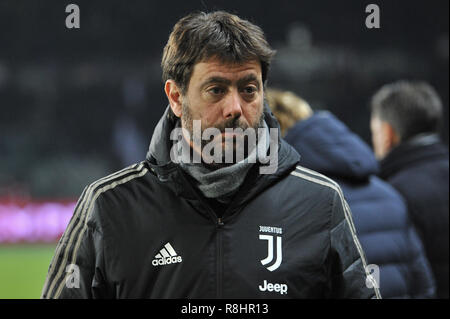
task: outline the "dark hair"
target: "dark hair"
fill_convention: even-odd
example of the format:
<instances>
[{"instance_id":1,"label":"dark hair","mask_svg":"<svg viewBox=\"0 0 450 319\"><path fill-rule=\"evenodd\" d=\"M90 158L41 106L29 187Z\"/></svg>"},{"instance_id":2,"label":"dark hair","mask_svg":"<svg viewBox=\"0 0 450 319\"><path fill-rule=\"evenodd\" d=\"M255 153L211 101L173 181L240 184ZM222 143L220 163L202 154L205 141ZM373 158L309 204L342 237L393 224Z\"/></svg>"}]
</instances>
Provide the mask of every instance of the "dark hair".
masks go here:
<instances>
[{"instance_id":1,"label":"dark hair","mask_svg":"<svg viewBox=\"0 0 450 319\"><path fill-rule=\"evenodd\" d=\"M442 103L437 93L433 87L427 83L423 82L417 82L400 81L383 86L371 99L371 107L372 115L380 119L389 123L403 141L421 133L434 132L438 131L442 116Z\"/></svg>"},{"instance_id":2,"label":"dark hair","mask_svg":"<svg viewBox=\"0 0 450 319\"><path fill-rule=\"evenodd\" d=\"M161 65L163 73L163 81L170 79L174 80L184 95L187 91L194 64L207 60L212 57L216 57L225 63L242 63L254 59L261 62L263 84L266 82L270 62L275 52L271 49L266 40L263 31L257 26L232 14L222 11L207 13L202 12L189 14L181 19L176 23L164 49Z\"/></svg>"}]
</instances>

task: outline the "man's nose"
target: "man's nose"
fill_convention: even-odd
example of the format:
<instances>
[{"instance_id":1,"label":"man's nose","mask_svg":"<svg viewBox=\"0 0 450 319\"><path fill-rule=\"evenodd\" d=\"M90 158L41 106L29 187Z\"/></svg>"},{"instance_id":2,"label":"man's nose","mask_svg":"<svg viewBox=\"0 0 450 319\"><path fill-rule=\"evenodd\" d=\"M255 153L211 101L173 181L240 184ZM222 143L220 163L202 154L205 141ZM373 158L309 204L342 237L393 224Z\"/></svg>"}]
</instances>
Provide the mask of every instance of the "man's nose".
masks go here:
<instances>
[{"instance_id":1,"label":"man's nose","mask_svg":"<svg viewBox=\"0 0 450 319\"><path fill-rule=\"evenodd\" d=\"M242 115L242 111L241 98L238 92L233 91L230 95L228 100L224 108L223 113L224 118L238 118Z\"/></svg>"}]
</instances>

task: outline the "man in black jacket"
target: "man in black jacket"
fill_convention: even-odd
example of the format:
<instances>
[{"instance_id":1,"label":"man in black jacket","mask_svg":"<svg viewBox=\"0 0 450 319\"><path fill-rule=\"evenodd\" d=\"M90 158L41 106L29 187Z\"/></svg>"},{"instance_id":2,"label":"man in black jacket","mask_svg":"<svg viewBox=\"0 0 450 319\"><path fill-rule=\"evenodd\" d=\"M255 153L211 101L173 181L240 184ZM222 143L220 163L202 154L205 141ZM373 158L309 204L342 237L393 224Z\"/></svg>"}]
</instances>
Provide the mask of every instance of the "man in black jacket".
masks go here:
<instances>
[{"instance_id":1,"label":"man in black jacket","mask_svg":"<svg viewBox=\"0 0 450 319\"><path fill-rule=\"evenodd\" d=\"M403 196L407 202L411 218L422 238L423 243L436 280L438 298L449 298L449 162L448 149L441 142L437 134L438 129L442 116L442 106L439 96L429 84L421 82L411 82L401 81L382 87L373 97L371 103L372 113L371 122L372 138L375 152L380 162L380 176L394 186Z\"/></svg>"},{"instance_id":2,"label":"man in black jacket","mask_svg":"<svg viewBox=\"0 0 450 319\"><path fill-rule=\"evenodd\" d=\"M146 160L95 182L85 189L76 207L73 217L58 244L42 293L42 298L369 298L380 297L377 284L368 273L365 257L355 232L351 214L338 185L331 180L313 171L298 166L299 155L278 136L278 124L263 102L265 81L273 53L260 28L227 12L190 14L177 22L164 50L162 65L165 90L170 104L155 129Z\"/></svg>"}]
</instances>

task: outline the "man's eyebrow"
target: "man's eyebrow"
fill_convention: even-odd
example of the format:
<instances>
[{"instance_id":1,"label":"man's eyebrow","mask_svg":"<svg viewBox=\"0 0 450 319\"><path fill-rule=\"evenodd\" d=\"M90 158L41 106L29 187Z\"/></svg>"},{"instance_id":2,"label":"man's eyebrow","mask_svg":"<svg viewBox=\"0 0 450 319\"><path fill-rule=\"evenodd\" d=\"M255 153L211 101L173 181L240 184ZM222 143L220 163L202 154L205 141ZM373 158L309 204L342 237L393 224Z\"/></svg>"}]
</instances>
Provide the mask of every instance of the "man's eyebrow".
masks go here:
<instances>
[{"instance_id":1,"label":"man's eyebrow","mask_svg":"<svg viewBox=\"0 0 450 319\"><path fill-rule=\"evenodd\" d=\"M249 74L245 76L237 81L238 86L242 86L243 84L247 84L249 82L256 82L258 88L259 90L260 84L257 77L253 74Z\"/></svg>"},{"instance_id":2,"label":"man's eyebrow","mask_svg":"<svg viewBox=\"0 0 450 319\"><path fill-rule=\"evenodd\" d=\"M209 78L202 83L201 87L204 87L210 84L217 83L217 84L221 84L230 85L231 83L231 81L225 78L216 76L214 76Z\"/></svg>"},{"instance_id":3,"label":"man's eyebrow","mask_svg":"<svg viewBox=\"0 0 450 319\"><path fill-rule=\"evenodd\" d=\"M210 84L220 84L229 85L233 82L230 80L222 77L216 76L214 76L207 79L202 83L201 87L204 87ZM260 86L260 84L256 75L252 74L248 74L242 78L237 81L237 86L241 86L248 83L249 82L256 82L258 89Z\"/></svg>"}]
</instances>

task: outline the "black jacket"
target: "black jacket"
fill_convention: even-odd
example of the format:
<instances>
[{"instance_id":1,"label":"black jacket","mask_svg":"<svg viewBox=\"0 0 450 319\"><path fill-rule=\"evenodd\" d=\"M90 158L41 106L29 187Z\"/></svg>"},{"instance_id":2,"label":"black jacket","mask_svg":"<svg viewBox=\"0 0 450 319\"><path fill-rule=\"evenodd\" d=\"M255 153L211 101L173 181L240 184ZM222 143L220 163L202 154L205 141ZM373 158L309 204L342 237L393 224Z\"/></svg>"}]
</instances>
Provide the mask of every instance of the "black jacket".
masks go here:
<instances>
[{"instance_id":1,"label":"black jacket","mask_svg":"<svg viewBox=\"0 0 450 319\"><path fill-rule=\"evenodd\" d=\"M425 135L417 137L394 148L380 163L381 169L380 176L393 185L403 196L407 202L411 218L421 236L436 280L438 298L449 298L449 162L448 149L441 143L436 135Z\"/></svg>"},{"instance_id":2,"label":"black jacket","mask_svg":"<svg viewBox=\"0 0 450 319\"><path fill-rule=\"evenodd\" d=\"M422 244L409 218L407 207L402 197L393 187L376 176L378 172L378 164L371 149L355 134L329 112L317 112L309 118L299 122L288 131L285 140L301 154L300 165L317 171L335 180L341 187L353 214L353 218L359 239L366 255L368 264L376 264L379 268L380 291L384 299L389 298L430 298L434 296L435 286L431 269Z\"/></svg>"},{"instance_id":3,"label":"black jacket","mask_svg":"<svg viewBox=\"0 0 450 319\"><path fill-rule=\"evenodd\" d=\"M233 201L220 218L189 180L187 175L168 156L172 144L168 136L175 124L167 117L167 109L154 132L147 160L95 182L85 189L76 207L74 215L59 242L42 293L42 298L373 298L379 289L367 289L364 254L357 238L349 209L337 184L327 178L298 166L299 156L284 140L279 140L278 169L274 174L262 175L258 173L258 165L254 165ZM266 124L273 128L279 126L265 107Z\"/></svg>"}]
</instances>

